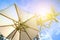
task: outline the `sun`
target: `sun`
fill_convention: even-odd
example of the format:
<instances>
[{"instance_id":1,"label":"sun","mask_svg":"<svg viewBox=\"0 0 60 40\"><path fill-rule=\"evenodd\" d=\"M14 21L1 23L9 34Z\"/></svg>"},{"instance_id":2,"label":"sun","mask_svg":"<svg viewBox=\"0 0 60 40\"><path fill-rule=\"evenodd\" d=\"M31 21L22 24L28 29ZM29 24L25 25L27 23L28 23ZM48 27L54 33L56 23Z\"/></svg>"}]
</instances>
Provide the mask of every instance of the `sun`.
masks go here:
<instances>
[{"instance_id":1,"label":"sun","mask_svg":"<svg viewBox=\"0 0 60 40\"><path fill-rule=\"evenodd\" d=\"M38 18L42 18L44 21L46 18L46 16L49 12L50 14L50 7L43 6L39 8L36 10L36 14L40 17Z\"/></svg>"},{"instance_id":2,"label":"sun","mask_svg":"<svg viewBox=\"0 0 60 40\"><path fill-rule=\"evenodd\" d=\"M37 25L44 26L47 21L48 23L48 21L47 18L48 20L47 15L49 16L48 13L49 15L51 11L51 7L49 6L45 6L47 5L40 7L36 10L37 20Z\"/></svg>"}]
</instances>

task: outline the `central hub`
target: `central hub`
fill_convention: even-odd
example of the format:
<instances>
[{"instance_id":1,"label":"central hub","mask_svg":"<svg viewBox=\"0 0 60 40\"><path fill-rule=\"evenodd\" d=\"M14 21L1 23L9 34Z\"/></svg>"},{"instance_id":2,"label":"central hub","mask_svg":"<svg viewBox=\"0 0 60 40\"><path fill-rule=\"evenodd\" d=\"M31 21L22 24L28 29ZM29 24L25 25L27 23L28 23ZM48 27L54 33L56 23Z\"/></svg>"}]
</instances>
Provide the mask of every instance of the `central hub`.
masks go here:
<instances>
[{"instance_id":1,"label":"central hub","mask_svg":"<svg viewBox=\"0 0 60 40\"><path fill-rule=\"evenodd\" d=\"M19 30L19 27L16 27L16 30Z\"/></svg>"},{"instance_id":2,"label":"central hub","mask_svg":"<svg viewBox=\"0 0 60 40\"><path fill-rule=\"evenodd\" d=\"M25 28L29 28L26 26L23 25L25 24L18 22L13 23L15 24L15 29L18 30L24 31L23 26Z\"/></svg>"},{"instance_id":3,"label":"central hub","mask_svg":"<svg viewBox=\"0 0 60 40\"><path fill-rule=\"evenodd\" d=\"M22 30L23 28L22 29L22 25L19 21L18 23L15 23L16 30Z\"/></svg>"}]
</instances>

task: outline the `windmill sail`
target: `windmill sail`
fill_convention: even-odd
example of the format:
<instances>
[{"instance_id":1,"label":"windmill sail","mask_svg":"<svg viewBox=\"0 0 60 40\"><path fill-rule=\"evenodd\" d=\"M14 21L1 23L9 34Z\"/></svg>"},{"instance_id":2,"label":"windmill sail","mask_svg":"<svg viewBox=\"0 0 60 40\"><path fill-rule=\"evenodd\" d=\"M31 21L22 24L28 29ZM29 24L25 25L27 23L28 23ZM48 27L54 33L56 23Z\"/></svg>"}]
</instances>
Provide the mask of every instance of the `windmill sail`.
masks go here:
<instances>
[{"instance_id":1,"label":"windmill sail","mask_svg":"<svg viewBox=\"0 0 60 40\"><path fill-rule=\"evenodd\" d=\"M2 10L0 11L0 24L1 25L0 28L2 28L2 29L0 29L0 30L2 30L2 31L0 31L6 37L12 40L32 40L38 34L39 31L38 28L37 29L36 18L33 17L33 18L31 18L33 16L32 14L28 13L18 8L16 4L14 4L14 5L9 7L9 8L6 8L5 10ZM16 31L13 31L13 30L16 30ZM3 18L5 18L5 20ZM10 34L11 36L9 36ZM5 22L7 22L5 23ZM31 19L30 18L31 18ZM5 21L6 20L6 21ZM2 23L2 24L1 23ZM4 25L5 25L5 26ZM4 26L4 27L3 27ZM10 29L11 28L11 29ZM3 30L2 29L3 29ZM12 31L13 31L13 32Z\"/></svg>"}]
</instances>

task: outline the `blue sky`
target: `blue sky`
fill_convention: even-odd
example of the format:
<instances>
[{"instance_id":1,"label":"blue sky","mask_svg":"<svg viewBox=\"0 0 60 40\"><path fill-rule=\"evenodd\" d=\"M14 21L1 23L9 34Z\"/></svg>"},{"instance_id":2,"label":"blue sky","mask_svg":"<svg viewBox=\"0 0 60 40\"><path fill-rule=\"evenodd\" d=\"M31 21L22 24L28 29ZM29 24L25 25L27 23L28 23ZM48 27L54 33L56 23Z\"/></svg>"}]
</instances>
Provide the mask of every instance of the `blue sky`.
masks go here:
<instances>
[{"instance_id":1,"label":"blue sky","mask_svg":"<svg viewBox=\"0 0 60 40\"><path fill-rule=\"evenodd\" d=\"M22 9L33 13L35 11L40 7L43 5L46 7L48 7L44 5L49 5L47 6L53 5L54 6L56 11L59 12L60 12L60 1L58 0L0 0L0 10L6 8L11 5L15 3ZM44 30L43 31L41 35L42 35L42 40L60 40L60 30L59 32L60 28L60 23L58 23L54 22L53 24L52 22L52 26L48 29ZM57 18L60 20L60 17ZM44 39L44 37L45 37L45 38Z\"/></svg>"}]
</instances>

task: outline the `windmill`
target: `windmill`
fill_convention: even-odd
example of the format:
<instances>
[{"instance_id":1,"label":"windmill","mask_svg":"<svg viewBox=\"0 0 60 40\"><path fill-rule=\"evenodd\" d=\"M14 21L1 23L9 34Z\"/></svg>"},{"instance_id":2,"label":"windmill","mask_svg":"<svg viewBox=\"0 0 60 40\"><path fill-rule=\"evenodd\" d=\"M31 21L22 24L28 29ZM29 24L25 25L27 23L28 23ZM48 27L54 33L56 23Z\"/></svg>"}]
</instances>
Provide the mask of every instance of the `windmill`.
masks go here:
<instances>
[{"instance_id":1,"label":"windmill","mask_svg":"<svg viewBox=\"0 0 60 40\"><path fill-rule=\"evenodd\" d=\"M2 29L0 29L0 30L2 30L2 31L0 31L7 38L11 40L33 40L33 38L38 34L39 31L37 27L37 24L36 23L35 15L31 17L28 17L29 15L26 16L26 18L24 18L25 17L25 14L23 12L21 12L21 10L20 11L16 4L13 5L13 8L15 8L18 18L16 18L16 20L14 19L16 17L12 18L12 16L9 17L9 16L5 15L6 13L10 13L11 14L13 12L13 9L11 9L9 10L10 7L6 8L5 10L0 11L0 19L2 19L1 16L3 16L4 18L9 19L13 23L12 25L11 23L8 25L8 22L7 25L5 25L6 23L4 25L2 25L2 22L1 22L2 20L0 20L0 22L1 24L0 24L1 25L0 28L2 28ZM13 32L9 33L7 36L6 35L5 33L9 32L7 30L10 26L13 27L14 29L13 31L11 30ZM4 30L3 27L8 27L8 28L6 28L6 32L3 31ZM16 16L13 14L13 16ZM6 11L6 10L8 10ZM24 20L24 19L26 19ZM12 11L12 12L11 11ZM17 19L18 19L18 20ZM7 21L6 21L7 22ZM9 21L8 21L9 22ZM10 30L10 29L9 29ZM2 32L3 31L3 32ZM4 34L5 34L5 35Z\"/></svg>"}]
</instances>

